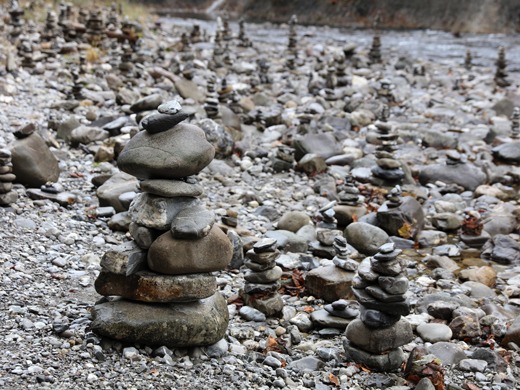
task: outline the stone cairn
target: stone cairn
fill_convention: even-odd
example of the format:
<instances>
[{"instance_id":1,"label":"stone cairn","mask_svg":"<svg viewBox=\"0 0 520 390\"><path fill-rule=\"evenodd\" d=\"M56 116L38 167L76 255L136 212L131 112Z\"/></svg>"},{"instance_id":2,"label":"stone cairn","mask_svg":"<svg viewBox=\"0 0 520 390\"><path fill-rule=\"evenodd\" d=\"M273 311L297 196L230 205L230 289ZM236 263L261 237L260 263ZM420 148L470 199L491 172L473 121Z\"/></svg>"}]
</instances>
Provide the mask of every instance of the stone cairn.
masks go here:
<instances>
[{"instance_id":1,"label":"stone cairn","mask_svg":"<svg viewBox=\"0 0 520 390\"><path fill-rule=\"evenodd\" d=\"M239 46L244 47L249 47L253 46L251 41L248 37L245 30L245 23L243 19L242 18L239 22L239 32L238 36L239 42Z\"/></svg>"},{"instance_id":2,"label":"stone cairn","mask_svg":"<svg viewBox=\"0 0 520 390\"><path fill-rule=\"evenodd\" d=\"M158 106L158 111L141 120L143 130L130 139L118 159L118 165L121 170L140 179L141 192L134 199L128 211L132 221L129 231L134 241L106 252L101 263L102 269L95 283L97 292L105 296L121 296L120 300L111 300L96 304L93 311L92 330L100 335L127 342L175 348L215 344L224 336L229 319L226 301L216 289L216 277L211 273L227 268L233 254L232 245L226 234L214 224L215 214L204 207L198 199L204 191L193 177L211 162L215 153L213 146L207 141L203 129L183 122L187 117L176 100Z\"/></svg>"},{"instance_id":3,"label":"stone cairn","mask_svg":"<svg viewBox=\"0 0 520 390\"><path fill-rule=\"evenodd\" d=\"M21 65L25 68L34 68L35 66L33 57L34 53L33 46L30 40L26 39L21 39L19 44L18 47L18 54L21 58Z\"/></svg>"},{"instance_id":4,"label":"stone cairn","mask_svg":"<svg viewBox=\"0 0 520 390\"><path fill-rule=\"evenodd\" d=\"M86 23L86 37L89 44L93 46L99 46L103 37L104 33L104 23L101 10L97 9L93 9L95 10L90 11L88 19Z\"/></svg>"},{"instance_id":5,"label":"stone cairn","mask_svg":"<svg viewBox=\"0 0 520 390\"><path fill-rule=\"evenodd\" d=\"M377 138L379 145L376 150L375 155L377 159L376 163L377 165L372 168L372 174L377 178L381 179L386 182L396 184L400 182L404 176L404 174L400 162L394 159L394 153L397 148L397 141L398 135L392 131L392 127L386 122L387 116L387 112L383 107L382 120L376 125L378 133Z\"/></svg>"},{"instance_id":6,"label":"stone cairn","mask_svg":"<svg viewBox=\"0 0 520 390\"><path fill-rule=\"evenodd\" d=\"M280 287L280 279L282 275L282 269L276 265L276 259L280 256L280 252L276 248L277 240L270 238L265 238L254 244L252 249L247 252L244 264L248 269L244 275L245 283L241 296L246 305L253 307L262 312L269 317L281 317L284 304L283 300L277 291Z\"/></svg>"},{"instance_id":7,"label":"stone cairn","mask_svg":"<svg viewBox=\"0 0 520 390\"><path fill-rule=\"evenodd\" d=\"M508 75L506 71L507 62L505 56L505 48L501 46L498 50L498 57L496 63L496 70L494 80L497 86L502 87L507 87L512 83L507 79Z\"/></svg>"},{"instance_id":8,"label":"stone cairn","mask_svg":"<svg viewBox=\"0 0 520 390\"><path fill-rule=\"evenodd\" d=\"M52 41L59 35L58 22L57 16L55 12L51 10L50 9L47 13L46 21L45 23L45 27L42 36L42 40L47 42Z\"/></svg>"},{"instance_id":9,"label":"stone cairn","mask_svg":"<svg viewBox=\"0 0 520 390\"><path fill-rule=\"evenodd\" d=\"M378 27L379 23L379 14L374 21L374 34L372 42L372 45L368 54L370 64L377 64L382 63L381 46L381 39L380 32Z\"/></svg>"},{"instance_id":10,"label":"stone cairn","mask_svg":"<svg viewBox=\"0 0 520 390\"><path fill-rule=\"evenodd\" d=\"M336 56L335 57L335 64L336 74L337 86L340 87L344 87L350 84L350 79L347 73L347 65L346 58L344 54L340 54Z\"/></svg>"},{"instance_id":11,"label":"stone cairn","mask_svg":"<svg viewBox=\"0 0 520 390\"><path fill-rule=\"evenodd\" d=\"M269 68L270 66L268 61L264 58L261 58L257 60L258 70L258 75L260 84L268 84L271 82L269 74Z\"/></svg>"},{"instance_id":12,"label":"stone cairn","mask_svg":"<svg viewBox=\"0 0 520 390\"><path fill-rule=\"evenodd\" d=\"M13 185L12 183L17 177L12 173L13 167L11 161L11 153L8 149L0 148L0 206L5 206L13 203L17 201L18 197L18 193L12 190Z\"/></svg>"},{"instance_id":13,"label":"stone cairn","mask_svg":"<svg viewBox=\"0 0 520 390\"><path fill-rule=\"evenodd\" d=\"M513 112L511 118L511 138L516 140L520 138L520 108L518 107L514 107Z\"/></svg>"},{"instance_id":14,"label":"stone cairn","mask_svg":"<svg viewBox=\"0 0 520 390\"><path fill-rule=\"evenodd\" d=\"M414 198L410 196L403 197L401 187L397 185L390 190L386 197L387 201L381 205L377 211L376 217L378 222L378 226L387 232L391 236L396 236L406 238L414 238L422 229L424 225L424 213L421 204Z\"/></svg>"},{"instance_id":15,"label":"stone cairn","mask_svg":"<svg viewBox=\"0 0 520 390\"><path fill-rule=\"evenodd\" d=\"M11 42L15 42L22 33L23 27L23 20L22 18L24 14L24 11L19 5L17 0L11 0L8 12L10 16L10 23L11 29L10 34Z\"/></svg>"},{"instance_id":16,"label":"stone cairn","mask_svg":"<svg viewBox=\"0 0 520 390\"><path fill-rule=\"evenodd\" d=\"M479 249L485 244L490 237L489 233L483 230L484 225L480 214L478 211L470 209L466 209L463 214L464 218L462 222L460 237L461 241L469 247Z\"/></svg>"},{"instance_id":17,"label":"stone cairn","mask_svg":"<svg viewBox=\"0 0 520 390\"><path fill-rule=\"evenodd\" d=\"M472 55L470 50L469 47L466 51L464 65L465 67L468 71L471 70L472 66Z\"/></svg>"},{"instance_id":18,"label":"stone cairn","mask_svg":"<svg viewBox=\"0 0 520 390\"><path fill-rule=\"evenodd\" d=\"M296 15L292 15L289 21L288 45L288 55L286 59L286 66L291 70L295 69L297 54L297 34L296 29L297 19Z\"/></svg>"},{"instance_id":19,"label":"stone cairn","mask_svg":"<svg viewBox=\"0 0 520 390\"><path fill-rule=\"evenodd\" d=\"M205 110L208 118L213 119L217 118L219 115L219 102L218 95L216 91L216 77L214 74L210 74L207 80L207 91L206 98L204 106L204 110Z\"/></svg>"},{"instance_id":20,"label":"stone cairn","mask_svg":"<svg viewBox=\"0 0 520 390\"><path fill-rule=\"evenodd\" d=\"M395 371L401 366L405 359L404 353L400 347L412 341L414 337L410 323L400 317L410 314L410 305L405 295L408 289L408 280L403 273L406 264L399 257L401 250L395 248L395 243L386 243L379 248L379 252L372 257L368 257L360 263L356 274L352 282L352 290L360 305L360 318L352 321L346 329L345 351L353 361L363 364L376 371Z\"/></svg>"}]
</instances>

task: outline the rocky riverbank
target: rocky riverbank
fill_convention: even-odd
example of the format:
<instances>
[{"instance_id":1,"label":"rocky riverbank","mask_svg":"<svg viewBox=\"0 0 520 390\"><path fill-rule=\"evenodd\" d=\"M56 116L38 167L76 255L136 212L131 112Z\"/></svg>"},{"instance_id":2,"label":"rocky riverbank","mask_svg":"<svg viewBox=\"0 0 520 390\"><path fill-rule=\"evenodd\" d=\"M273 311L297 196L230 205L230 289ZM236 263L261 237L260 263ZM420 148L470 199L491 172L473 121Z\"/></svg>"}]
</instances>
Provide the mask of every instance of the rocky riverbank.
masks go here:
<instances>
[{"instance_id":1,"label":"rocky riverbank","mask_svg":"<svg viewBox=\"0 0 520 390\"><path fill-rule=\"evenodd\" d=\"M163 20L125 35L127 44L139 35L141 42L133 48L96 37L93 29L91 45L60 41L54 48L40 42L36 34L30 39L32 51L9 48L3 58L6 69L0 81L0 146L9 148L39 136L55 157L60 167L59 182L36 189L20 174L13 187L19 198L9 206L0 208L1 335L0 386L4 388L100 389L194 388L439 389L512 389L520 379L520 249L518 230L518 191L520 152L512 111L518 100L519 75L504 68L498 84L490 59L481 64L479 49L472 52L473 63L446 55L441 61L418 58L397 47L388 48L382 35L380 53L370 53L372 34L357 33L357 44L350 44L348 35L329 40L331 29L293 25L292 46L287 48L287 30L269 25L245 24L245 35L238 39L238 26L205 25L193 34L193 21ZM138 191L137 180L118 171L115 158L132 135L139 131L140 120L164 102L178 98L191 123L201 127L216 150L216 159L196 177L204 192L200 201L216 212L218 224L236 244L230 268L215 274L219 292L227 299L230 322L224 339L210 347L176 348L128 344L100 337L91 331L92 307L102 297L94 290L104 253L130 240L128 206ZM390 299L407 300L411 312L401 311L411 330L400 347L409 360L394 372L375 372L346 354L344 329L357 313L355 296L380 310L388 296L381 293L378 303L365 297L374 288L353 277L376 278L373 258L388 256L409 283ZM277 239L276 271L282 270L279 293L284 305L279 317L270 318L244 304L243 290L251 278L251 255L242 256L264 237ZM414 203L414 213L404 210L398 228L375 211ZM35 169L51 158L41 154L43 147L12 163ZM380 246L391 241L399 251ZM361 341L357 345L379 351ZM336 238L346 235L348 245ZM356 295L349 295L354 282Z\"/></svg>"}]
</instances>

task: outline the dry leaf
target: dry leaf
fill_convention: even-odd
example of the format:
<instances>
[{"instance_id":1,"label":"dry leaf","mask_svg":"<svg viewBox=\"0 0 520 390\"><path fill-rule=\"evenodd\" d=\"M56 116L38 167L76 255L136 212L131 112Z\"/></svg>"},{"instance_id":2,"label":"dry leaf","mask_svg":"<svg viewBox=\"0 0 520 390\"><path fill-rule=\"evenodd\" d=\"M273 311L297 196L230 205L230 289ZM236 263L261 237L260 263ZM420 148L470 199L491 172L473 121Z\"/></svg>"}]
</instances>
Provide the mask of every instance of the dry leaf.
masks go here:
<instances>
[{"instance_id":1,"label":"dry leaf","mask_svg":"<svg viewBox=\"0 0 520 390\"><path fill-rule=\"evenodd\" d=\"M398 229L398 234L403 238L407 239L412 237L412 225L406 222Z\"/></svg>"},{"instance_id":2,"label":"dry leaf","mask_svg":"<svg viewBox=\"0 0 520 390\"><path fill-rule=\"evenodd\" d=\"M341 386L340 385L339 379L336 376L331 373L329 373L329 381L337 387Z\"/></svg>"},{"instance_id":3,"label":"dry leaf","mask_svg":"<svg viewBox=\"0 0 520 390\"><path fill-rule=\"evenodd\" d=\"M307 313L312 313L314 310L314 308L310 307L305 307L303 310Z\"/></svg>"}]
</instances>

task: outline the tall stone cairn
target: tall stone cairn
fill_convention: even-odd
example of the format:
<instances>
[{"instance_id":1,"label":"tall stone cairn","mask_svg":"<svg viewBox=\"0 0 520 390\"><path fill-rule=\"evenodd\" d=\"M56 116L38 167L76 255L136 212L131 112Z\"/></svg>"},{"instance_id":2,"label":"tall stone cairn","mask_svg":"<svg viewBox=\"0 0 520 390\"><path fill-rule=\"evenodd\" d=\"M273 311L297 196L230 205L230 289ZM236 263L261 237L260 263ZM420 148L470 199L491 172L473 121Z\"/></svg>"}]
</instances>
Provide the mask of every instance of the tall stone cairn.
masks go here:
<instances>
[{"instance_id":1,"label":"tall stone cairn","mask_svg":"<svg viewBox=\"0 0 520 390\"><path fill-rule=\"evenodd\" d=\"M395 371L401 366L405 359L405 355L400 347L412 341L414 336L410 323L400 317L409 314L410 306L405 294L408 289L408 280L403 273L406 265L399 257L401 250L395 248L395 244L388 243L381 246L378 253L372 257L368 257L360 263L352 284L352 290L360 305L360 318L351 322L346 329L346 339L344 343L345 350L351 360L363 364L376 371Z\"/></svg>"},{"instance_id":2,"label":"tall stone cairn","mask_svg":"<svg viewBox=\"0 0 520 390\"><path fill-rule=\"evenodd\" d=\"M501 45L498 50L498 57L496 63L496 70L494 80L498 87L507 87L512 83L507 79L508 75L506 71L507 63L505 53L505 48Z\"/></svg>"},{"instance_id":3,"label":"tall stone cairn","mask_svg":"<svg viewBox=\"0 0 520 390\"><path fill-rule=\"evenodd\" d=\"M226 301L216 289L216 277L211 273L227 268L234 252L230 240L214 223L216 215L204 207L199 199L203 191L194 176L211 162L215 153L213 146L206 140L204 131L196 126L182 122L188 117L175 100L158 106L159 111L141 120L143 129L130 140L118 158L118 165L121 170L140 179L141 190L130 206L129 212L132 222L129 229L133 241L109 250L103 257L101 263L102 269L95 283L96 292L105 296L120 296L121 300L99 303L94 307L92 329L100 335L123 341L153 346L166 346L170 348L198 346L214 344L224 336L229 321Z\"/></svg>"},{"instance_id":4,"label":"tall stone cairn","mask_svg":"<svg viewBox=\"0 0 520 390\"><path fill-rule=\"evenodd\" d=\"M512 114L511 119L511 138L514 139L519 139L520 137L520 109L519 107L515 107Z\"/></svg>"},{"instance_id":5,"label":"tall stone cairn","mask_svg":"<svg viewBox=\"0 0 520 390\"><path fill-rule=\"evenodd\" d=\"M472 55L470 50L469 47L466 51L464 65L467 70L471 70L472 66Z\"/></svg>"}]
</instances>

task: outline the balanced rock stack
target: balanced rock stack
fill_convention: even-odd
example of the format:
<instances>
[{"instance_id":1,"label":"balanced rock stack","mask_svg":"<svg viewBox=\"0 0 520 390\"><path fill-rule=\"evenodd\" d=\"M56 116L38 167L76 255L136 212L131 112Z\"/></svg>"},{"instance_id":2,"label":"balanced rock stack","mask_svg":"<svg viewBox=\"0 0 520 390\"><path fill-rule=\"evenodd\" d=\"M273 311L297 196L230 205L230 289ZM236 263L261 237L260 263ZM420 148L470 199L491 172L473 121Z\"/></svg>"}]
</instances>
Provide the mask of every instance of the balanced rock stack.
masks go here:
<instances>
[{"instance_id":1,"label":"balanced rock stack","mask_svg":"<svg viewBox=\"0 0 520 390\"><path fill-rule=\"evenodd\" d=\"M413 335L410 323L400 317L409 314L410 310L409 303L405 295L408 288L408 279L402 274L406 264L398 257L401 252L393 243L386 243L380 247L378 253L372 257L368 257L360 263L357 273L353 280L352 290L360 305L360 319L353 320L347 327L344 345L345 350L352 360L363 364L376 371L395 371L400 367L406 357L400 347L412 341Z\"/></svg>"},{"instance_id":2,"label":"balanced rock stack","mask_svg":"<svg viewBox=\"0 0 520 390\"><path fill-rule=\"evenodd\" d=\"M405 238L414 238L423 228L425 219L424 212L420 203L412 197L408 196L402 197L402 190L398 184L388 193L386 202L378 209L376 214L379 227L386 231L390 236L397 236Z\"/></svg>"},{"instance_id":3,"label":"balanced rock stack","mask_svg":"<svg viewBox=\"0 0 520 390\"><path fill-rule=\"evenodd\" d=\"M132 222L130 232L134 240L125 247L113 249L103 256L102 270L95 284L97 292L105 296L122 296L121 300L97 304L94 308L93 330L101 335L125 341L149 345L167 346L171 348L214 344L223 337L227 328L228 316L226 301L216 290L216 279L212 273L226 268L231 260L233 252L232 245L228 238L214 223L214 213L204 208L198 198L204 190L192 177L209 164L214 157L214 147L206 140L204 131L192 124L180 123L188 117L175 100L158 106L158 112L143 119L141 124L144 129L130 140L118 158L118 165L121 170L140 179L141 192L136 196L129 209Z\"/></svg>"},{"instance_id":4,"label":"balanced rock stack","mask_svg":"<svg viewBox=\"0 0 520 390\"><path fill-rule=\"evenodd\" d=\"M13 167L11 161L11 152L7 149L1 148L0 151L0 206L8 205L17 201L18 197L17 192L12 190L13 185L12 183L17 177L12 173Z\"/></svg>"},{"instance_id":5,"label":"balanced rock stack","mask_svg":"<svg viewBox=\"0 0 520 390\"><path fill-rule=\"evenodd\" d=\"M401 163L393 158L393 154L397 147L397 140L398 136L387 123L381 122L377 128L379 133L378 136L379 145L375 154L377 158L376 165L371 170L375 178L383 180L384 184L397 184L404 178L404 172L401 167Z\"/></svg>"},{"instance_id":6,"label":"balanced rock stack","mask_svg":"<svg viewBox=\"0 0 520 390\"><path fill-rule=\"evenodd\" d=\"M282 269L276 265L276 259L280 256L280 252L276 249L277 239L265 238L254 244L253 248L246 253L247 258L244 263L248 270L244 276L246 282L242 293L242 297L246 305L253 307L270 317L281 317L284 305L283 300L277 291L280 286L280 279L282 275Z\"/></svg>"},{"instance_id":7,"label":"balanced rock stack","mask_svg":"<svg viewBox=\"0 0 520 390\"><path fill-rule=\"evenodd\" d=\"M505 48L502 46L500 46L498 52L498 57L496 63L496 70L494 80L498 87L506 87L512 84L508 79L508 75L506 69L507 65L505 52Z\"/></svg>"}]
</instances>

